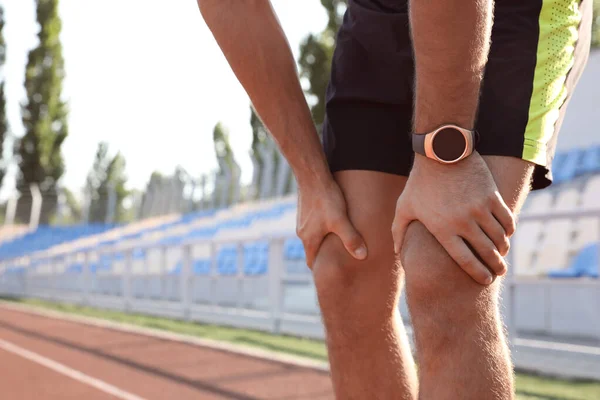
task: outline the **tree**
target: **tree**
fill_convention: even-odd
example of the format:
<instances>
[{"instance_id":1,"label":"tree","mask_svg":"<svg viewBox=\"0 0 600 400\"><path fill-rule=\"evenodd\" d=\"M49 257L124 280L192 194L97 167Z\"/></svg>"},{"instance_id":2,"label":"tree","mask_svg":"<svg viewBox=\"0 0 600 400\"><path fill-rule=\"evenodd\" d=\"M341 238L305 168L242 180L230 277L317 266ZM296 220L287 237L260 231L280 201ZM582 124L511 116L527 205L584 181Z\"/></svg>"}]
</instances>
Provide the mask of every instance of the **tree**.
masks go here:
<instances>
[{"instance_id":1,"label":"tree","mask_svg":"<svg viewBox=\"0 0 600 400\"><path fill-rule=\"evenodd\" d=\"M255 167L258 180L252 183L256 184L256 189L260 188L264 166L264 161L260 153L259 149L262 144L264 144L268 137L267 130L254 109L251 105L251 117L250 121L253 137L251 148L251 155L255 158L256 162ZM258 194L258 189L253 195L252 201L254 200Z\"/></svg>"},{"instance_id":2,"label":"tree","mask_svg":"<svg viewBox=\"0 0 600 400\"><path fill-rule=\"evenodd\" d=\"M8 160L10 157L4 157L4 144L8 134L9 128L6 115L6 109L5 86L4 76L2 76L0 83L0 186L1 188L8 164ZM6 58L6 45L3 34L5 24L3 8L0 5L0 71L3 71Z\"/></svg>"},{"instance_id":3,"label":"tree","mask_svg":"<svg viewBox=\"0 0 600 400\"><path fill-rule=\"evenodd\" d=\"M326 27L320 34L316 35L311 34L302 43L300 49L300 54L298 62L300 67L300 77L306 79L309 85L305 92L308 95L314 122L318 126L322 125L325 115L325 95L327 86L329 81L334 48L335 44L335 37L341 25L344 12L347 4L347 0L321 0L322 5L325 7L328 17L328 22Z\"/></svg>"},{"instance_id":4,"label":"tree","mask_svg":"<svg viewBox=\"0 0 600 400\"><path fill-rule=\"evenodd\" d=\"M86 182L86 193L89 199L89 222L105 222L107 217L111 191L114 190L116 197L116 204L114 217L114 221L118 222L122 222L127 212L124 207L123 203L125 199L129 194L125 186L127 179L125 173L125 158L119 153L112 157L109 154L108 144L104 142L100 142L98 147L94 161Z\"/></svg>"},{"instance_id":5,"label":"tree","mask_svg":"<svg viewBox=\"0 0 600 400\"><path fill-rule=\"evenodd\" d=\"M239 176L240 168L236 160L229 141L229 132L219 121L213 131L213 138L215 153L219 166L217 174L217 181L222 182L223 179L235 179ZM224 203L230 204L232 200L234 185L231 185L229 192L225 194L226 198ZM215 194L219 194L221 189L215 186ZM217 198L217 205L221 199Z\"/></svg>"},{"instance_id":6,"label":"tree","mask_svg":"<svg viewBox=\"0 0 600 400\"><path fill-rule=\"evenodd\" d=\"M152 204L155 200L154 196L156 192L161 186L165 180L164 176L158 171L154 171L151 175L148 183L145 190L143 192L140 204L140 212L139 216L143 218L151 216L151 211Z\"/></svg>"},{"instance_id":7,"label":"tree","mask_svg":"<svg viewBox=\"0 0 600 400\"><path fill-rule=\"evenodd\" d=\"M594 10L593 20L592 35L593 33L592 40L592 47L600 47L600 0L594 0L593 6Z\"/></svg>"},{"instance_id":8,"label":"tree","mask_svg":"<svg viewBox=\"0 0 600 400\"><path fill-rule=\"evenodd\" d=\"M69 216L72 221L81 221L82 215L81 205L73 193L68 188L63 188L64 193Z\"/></svg>"},{"instance_id":9,"label":"tree","mask_svg":"<svg viewBox=\"0 0 600 400\"><path fill-rule=\"evenodd\" d=\"M61 97L62 85L65 74L62 47L60 42L61 22L58 12L58 0L36 0L37 11L36 16L40 28L38 33L39 45L29 52L25 77L26 101L22 107L22 116L25 132L18 145L20 175L18 179L18 188L28 192L30 184L38 184L44 196L43 210L40 222L47 222L56 206L56 186L64 171L64 163L61 151L61 146L68 134L67 121L67 106Z\"/></svg>"}]
</instances>

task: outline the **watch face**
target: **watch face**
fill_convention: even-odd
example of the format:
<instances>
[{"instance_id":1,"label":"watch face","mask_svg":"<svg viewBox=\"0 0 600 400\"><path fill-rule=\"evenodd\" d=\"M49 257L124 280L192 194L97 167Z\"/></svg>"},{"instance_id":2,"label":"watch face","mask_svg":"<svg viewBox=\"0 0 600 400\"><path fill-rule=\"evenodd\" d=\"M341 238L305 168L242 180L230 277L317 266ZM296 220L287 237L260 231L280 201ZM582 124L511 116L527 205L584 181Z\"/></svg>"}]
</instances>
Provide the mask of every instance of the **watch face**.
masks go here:
<instances>
[{"instance_id":1,"label":"watch face","mask_svg":"<svg viewBox=\"0 0 600 400\"><path fill-rule=\"evenodd\" d=\"M432 147L435 154L440 160L450 162L458 160L465 152L467 145L466 139L459 130L452 128L445 128L436 133L432 142Z\"/></svg>"}]
</instances>

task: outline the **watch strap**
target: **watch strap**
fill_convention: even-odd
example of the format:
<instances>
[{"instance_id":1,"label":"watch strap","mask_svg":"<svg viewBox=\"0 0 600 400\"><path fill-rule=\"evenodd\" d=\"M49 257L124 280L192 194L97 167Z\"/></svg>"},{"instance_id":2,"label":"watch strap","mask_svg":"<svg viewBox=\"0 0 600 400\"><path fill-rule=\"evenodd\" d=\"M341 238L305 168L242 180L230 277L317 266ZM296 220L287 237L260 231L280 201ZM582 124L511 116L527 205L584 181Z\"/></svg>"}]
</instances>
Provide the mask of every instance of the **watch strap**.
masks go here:
<instances>
[{"instance_id":1,"label":"watch strap","mask_svg":"<svg viewBox=\"0 0 600 400\"><path fill-rule=\"evenodd\" d=\"M419 134L413 133L412 136L412 143L413 151L418 154L420 154L426 156L425 147L425 142L427 135L428 134Z\"/></svg>"}]
</instances>

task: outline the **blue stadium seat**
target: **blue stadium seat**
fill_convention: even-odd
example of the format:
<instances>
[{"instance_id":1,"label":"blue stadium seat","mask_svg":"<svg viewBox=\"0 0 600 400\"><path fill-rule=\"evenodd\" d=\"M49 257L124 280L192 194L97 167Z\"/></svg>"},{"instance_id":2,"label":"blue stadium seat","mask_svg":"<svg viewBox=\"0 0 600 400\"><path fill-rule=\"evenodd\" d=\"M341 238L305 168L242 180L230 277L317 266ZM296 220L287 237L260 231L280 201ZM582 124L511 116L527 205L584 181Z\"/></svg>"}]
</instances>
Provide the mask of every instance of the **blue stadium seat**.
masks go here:
<instances>
[{"instance_id":1,"label":"blue stadium seat","mask_svg":"<svg viewBox=\"0 0 600 400\"><path fill-rule=\"evenodd\" d=\"M267 272L268 266L269 243L260 241L262 242L249 243L244 245L244 273L250 276L263 275Z\"/></svg>"},{"instance_id":2,"label":"blue stadium seat","mask_svg":"<svg viewBox=\"0 0 600 400\"><path fill-rule=\"evenodd\" d=\"M111 254L103 254L99 256L99 260L96 264L95 262L95 267L94 272L103 271L109 271L112 267L112 263L113 259Z\"/></svg>"},{"instance_id":3,"label":"blue stadium seat","mask_svg":"<svg viewBox=\"0 0 600 400\"><path fill-rule=\"evenodd\" d=\"M176 264L175 268L174 268L167 273L170 275L180 275L183 267L183 262L181 261Z\"/></svg>"},{"instance_id":4,"label":"blue stadium seat","mask_svg":"<svg viewBox=\"0 0 600 400\"><path fill-rule=\"evenodd\" d=\"M193 260L192 269L192 274L199 275L210 275L211 261L208 259L197 259ZM183 261L179 261L174 269L169 272L169 274L174 275L178 275L181 273L183 266Z\"/></svg>"},{"instance_id":5,"label":"blue stadium seat","mask_svg":"<svg viewBox=\"0 0 600 400\"><path fill-rule=\"evenodd\" d=\"M181 236L169 236L161 239L158 242L159 245L168 246L174 246L178 245L183 241L183 237Z\"/></svg>"},{"instance_id":6,"label":"blue stadium seat","mask_svg":"<svg viewBox=\"0 0 600 400\"><path fill-rule=\"evenodd\" d=\"M217 227L216 226L214 227L208 227L198 228L190 231L186 234L186 238L193 239L208 239L215 235L217 231Z\"/></svg>"},{"instance_id":7,"label":"blue stadium seat","mask_svg":"<svg viewBox=\"0 0 600 400\"><path fill-rule=\"evenodd\" d=\"M578 149L570 150L564 157L564 161L558 160L559 161L558 165L554 165L554 181L557 183L564 182L572 179L577 176L580 160L584 152Z\"/></svg>"},{"instance_id":8,"label":"blue stadium seat","mask_svg":"<svg viewBox=\"0 0 600 400\"><path fill-rule=\"evenodd\" d=\"M558 152L555 156L553 162L553 169L557 170L562 168L563 165L565 160L567 159L567 154L569 153L562 151L564 152Z\"/></svg>"},{"instance_id":9,"label":"blue stadium seat","mask_svg":"<svg viewBox=\"0 0 600 400\"><path fill-rule=\"evenodd\" d=\"M305 260L305 254L303 244L299 238L292 238L294 239L289 239L285 241L284 248L284 258L288 260Z\"/></svg>"},{"instance_id":10,"label":"blue stadium seat","mask_svg":"<svg viewBox=\"0 0 600 400\"><path fill-rule=\"evenodd\" d=\"M569 267L569 268L562 270L549 271L548 276L552 278L573 278L586 277L597 278L599 277L600 263L599 255L600 249L598 243L593 243L583 248L577 255Z\"/></svg>"},{"instance_id":11,"label":"blue stadium seat","mask_svg":"<svg viewBox=\"0 0 600 400\"><path fill-rule=\"evenodd\" d=\"M591 173L600 172L600 146L596 146L588 149L584 152L582 163L582 173Z\"/></svg>"},{"instance_id":12,"label":"blue stadium seat","mask_svg":"<svg viewBox=\"0 0 600 400\"><path fill-rule=\"evenodd\" d=\"M101 233L109 229L113 229L115 225L93 224L88 225L82 225L63 227L57 227L41 225L36 230L14 239L0 244L0 260L4 260L29 255L38 251L46 250L53 246L78 239L87 236Z\"/></svg>"},{"instance_id":13,"label":"blue stadium seat","mask_svg":"<svg viewBox=\"0 0 600 400\"><path fill-rule=\"evenodd\" d=\"M132 251L132 259L134 260L145 259L146 253L146 249L136 248Z\"/></svg>"},{"instance_id":14,"label":"blue stadium seat","mask_svg":"<svg viewBox=\"0 0 600 400\"><path fill-rule=\"evenodd\" d=\"M81 263L73 263L75 264L72 264L66 269L66 273L73 273L78 274L83 272L83 264Z\"/></svg>"},{"instance_id":15,"label":"blue stadium seat","mask_svg":"<svg viewBox=\"0 0 600 400\"><path fill-rule=\"evenodd\" d=\"M236 245L228 245L222 247L219 251L217 255L217 269L219 274L222 275L228 276L237 274L237 259L238 253Z\"/></svg>"},{"instance_id":16,"label":"blue stadium seat","mask_svg":"<svg viewBox=\"0 0 600 400\"><path fill-rule=\"evenodd\" d=\"M25 274L26 270L24 267L17 267L13 266L6 269L5 273L8 275L17 276Z\"/></svg>"},{"instance_id":17,"label":"blue stadium seat","mask_svg":"<svg viewBox=\"0 0 600 400\"><path fill-rule=\"evenodd\" d=\"M196 275L208 275L210 274L211 266L211 260L209 259L196 259L194 260L193 261L193 273Z\"/></svg>"}]
</instances>

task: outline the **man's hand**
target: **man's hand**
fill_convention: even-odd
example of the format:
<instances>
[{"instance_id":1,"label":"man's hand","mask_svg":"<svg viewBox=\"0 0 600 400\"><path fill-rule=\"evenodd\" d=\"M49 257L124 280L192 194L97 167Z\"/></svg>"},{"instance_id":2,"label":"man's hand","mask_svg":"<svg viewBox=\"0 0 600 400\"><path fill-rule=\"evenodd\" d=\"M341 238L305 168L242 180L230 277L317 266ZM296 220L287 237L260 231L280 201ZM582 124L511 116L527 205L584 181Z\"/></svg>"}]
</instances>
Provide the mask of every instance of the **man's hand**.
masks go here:
<instances>
[{"instance_id":1,"label":"man's hand","mask_svg":"<svg viewBox=\"0 0 600 400\"><path fill-rule=\"evenodd\" d=\"M348 218L346 204L343 194L336 182L332 180L323 185L300 186L299 191L297 226L297 234L304 244L308 266L312 268L315 259L322 242L330 232L340 237L346 250L354 257L359 260L367 258L367 249L363 239L354 227Z\"/></svg>"},{"instance_id":2,"label":"man's hand","mask_svg":"<svg viewBox=\"0 0 600 400\"><path fill-rule=\"evenodd\" d=\"M506 273L506 263L503 258L509 251L509 238L515 231L514 216L501 197L486 163L478 153L474 152L471 156L453 165L444 165L416 154L415 163L405 188L397 203L396 214L392 229L396 254L401 250L406 230L412 221L418 220L431 232L460 267L479 283L486 285L493 282L493 274L502 275Z\"/></svg>"}]
</instances>

